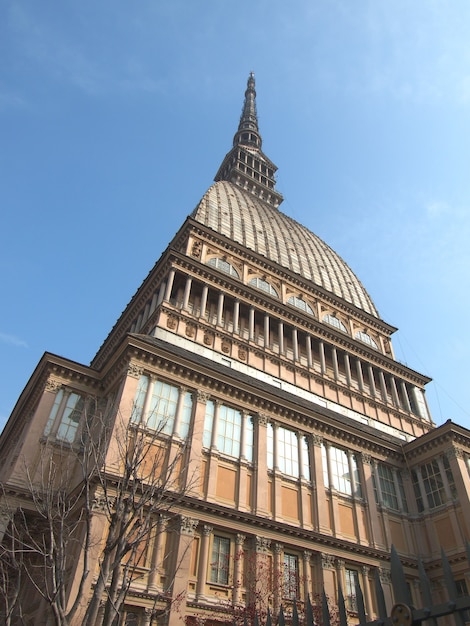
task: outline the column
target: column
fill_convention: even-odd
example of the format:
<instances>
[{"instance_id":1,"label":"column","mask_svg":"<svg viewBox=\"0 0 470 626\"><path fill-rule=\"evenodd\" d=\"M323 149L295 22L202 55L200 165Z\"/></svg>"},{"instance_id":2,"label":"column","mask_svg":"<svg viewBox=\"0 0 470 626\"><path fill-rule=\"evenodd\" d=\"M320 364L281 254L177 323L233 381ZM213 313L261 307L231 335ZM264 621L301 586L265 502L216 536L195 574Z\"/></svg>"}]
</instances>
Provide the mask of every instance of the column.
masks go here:
<instances>
[{"instance_id":1,"label":"column","mask_svg":"<svg viewBox=\"0 0 470 626\"><path fill-rule=\"evenodd\" d=\"M374 397L376 396L376 390L374 377L372 365L368 364L368 374L370 390L370 394Z\"/></svg>"},{"instance_id":2,"label":"column","mask_svg":"<svg viewBox=\"0 0 470 626\"><path fill-rule=\"evenodd\" d=\"M462 508L462 518L467 530L466 535L470 535L470 502L468 494L470 494L470 476L467 467L467 463L468 461L464 452L462 449L454 445L447 451L447 455L454 479L458 499Z\"/></svg>"},{"instance_id":3,"label":"column","mask_svg":"<svg viewBox=\"0 0 470 626\"><path fill-rule=\"evenodd\" d=\"M210 539L213 529L211 525L204 524L202 528L201 542L199 554L199 560L197 572L196 595L196 600L200 600L204 598L205 587L207 576L209 557L209 551Z\"/></svg>"},{"instance_id":4,"label":"column","mask_svg":"<svg viewBox=\"0 0 470 626\"><path fill-rule=\"evenodd\" d=\"M205 415L206 411L206 404L210 397L208 393L198 390L193 396L193 402L195 403L193 432L191 442L189 449L189 459L186 474L186 487L189 495L199 496L203 491L204 486L202 482L203 477L202 472L202 445Z\"/></svg>"},{"instance_id":5,"label":"column","mask_svg":"<svg viewBox=\"0 0 470 626\"><path fill-rule=\"evenodd\" d=\"M388 399L386 383L383 371L379 369L379 378L382 397L384 403L388 403Z\"/></svg>"},{"instance_id":6,"label":"column","mask_svg":"<svg viewBox=\"0 0 470 626\"><path fill-rule=\"evenodd\" d=\"M173 435L180 438L180 428L183 409L184 405L185 395L188 390L184 387L179 387L179 393L173 430Z\"/></svg>"},{"instance_id":7,"label":"column","mask_svg":"<svg viewBox=\"0 0 470 626\"><path fill-rule=\"evenodd\" d=\"M391 392L394 404L398 407L401 407L401 403L399 398L395 377L392 375L390 375L390 382Z\"/></svg>"},{"instance_id":8,"label":"column","mask_svg":"<svg viewBox=\"0 0 470 626\"><path fill-rule=\"evenodd\" d=\"M224 294L223 292L219 292L218 298L217 315L217 325L222 325L223 323L224 300Z\"/></svg>"},{"instance_id":9,"label":"column","mask_svg":"<svg viewBox=\"0 0 470 626\"><path fill-rule=\"evenodd\" d=\"M278 616L282 602L282 594L283 588L282 584L283 580L283 568L282 563L283 545L280 543L275 543L273 547L274 558L273 569L273 616Z\"/></svg>"},{"instance_id":10,"label":"column","mask_svg":"<svg viewBox=\"0 0 470 626\"><path fill-rule=\"evenodd\" d=\"M206 312L208 296L208 286L209 285L205 284L203 286L201 298L200 313L200 317L202 318L206 317Z\"/></svg>"},{"instance_id":11,"label":"column","mask_svg":"<svg viewBox=\"0 0 470 626\"><path fill-rule=\"evenodd\" d=\"M370 542L373 547L383 548L384 544L378 510L373 487L372 468L372 459L370 455L362 452L361 457L362 471L364 478L365 493L368 506L367 511L369 516ZM379 480L376 481L377 489L379 489Z\"/></svg>"},{"instance_id":12,"label":"column","mask_svg":"<svg viewBox=\"0 0 470 626\"><path fill-rule=\"evenodd\" d=\"M151 591L159 587L158 581L157 576L160 570L162 559L163 536L165 532L169 517L164 515L160 515L158 520L151 561L151 567L148 578L148 587Z\"/></svg>"},{"instance_id":13,"label":"column","mask_svg":"<svg viewBox=\"0 0 470 626\"><path fill-rule=\"evenodd\" d=\"M171 268L169 272L166 287L164 299L167 303L170 299L175 276L175 269Z\"/></svg>"},{"instance_id":14,"label":"column","mask_svg":"<svg viewBox=\"0 0 470 626\"><path fill-rule=\"evenodd\" d=\"M349 450L347 451L348 465L349 471L351 479L352 501L353 514L353 518L355 533L358 543L364 543L365 538L360 534L359 518L361 514L360 505L357 498L358 488L354 468L354 462L353 453Z\"/></svg>"},{"instance_id":15,"label":"column","mask_svg":"<svg viewBox=\"0 0 470 626\"><path fill-rule=\"evenodd\" d=\"M320 366L321 374L326 374L326 367L325 352L325 348L324 343L321 339L319 342L319 346Z\"/></svg>"},{"instance_id":16,"label":"column","mask_svg":"<svg viewBox=\"0 0 470 626\"><path fill-rule=\"evenodd\" d=\"M188 307L189 301L192 282L192 278L187 276L186 280L184 292L183 297L182 309L187 311Z\"/></svg>"},{"instance_id":17,"label":"column","mask_svg":"<svg viewBox=\"0 0 470 626\"><path fill-rule=\"evenodd\" d=\"M370 568L367 566L362 567L363 588L364 604L365 604L366 616L371 621L373 612L370 593L369 580L369 576Z\"/></svg>"},{"instance_id":18,"label":"column","mask_svg":"<svg viewBox=\"0 0 470 626\"><path fill-rule=\"evenodd\" d=\"M411 405L410 403L407 389L405 381L401 381L401 387L405 408L408 412L411 412Z\"/></svg>"},{"instance_id":19,"label":"column","mask_svg":"<svg viewBox=\"0 0 470 626\"><path fill-rule=\"evenodd\" d=\"M157 306L161 304L164 299L164 297L166 290L166 282L164 281L162 281L159 288L157 300Z\"/></svg>"},{"instance_id":20,"label":"column","mask_svg":"<svg viewBox=\"0 0 470 626\"><path fill-rule=\"evenodd\" d=\"M279 324L278 328L279 342L279 354L284 354L284 331L283 322L280 321Z\"/></svg>"},{"instance_id":21,"label":"column","mask_svg":"<svg viewBox=\"0 0 470 626\"><path fill-rule=\"evenodd\" d=\"M298 333L296 328L292 328L292 335L293 353L293 357L294 361L298 361L299 356L298 353Z\"/></svg>"},{"instance_id":22,"label":"column","mask_svg":"<svg viewBox=\"0 0 470 626\"><path fill-rule=\"evenodd\" d=\"M253 306L250 306L249 311L249 340L252 341L254 340L254 336L255 316L255 311Z\"/></svg>"},{"instance_id":23,"label":"column","mask_svg":"<svg viewBox=\"0 0 470 626\"><path fill-rule=\"evenodd\" d=\"M246 537L245 535L238 533L235 540L236 546L235 550L234 567L233 592L233 604L236 608L241 602L241 589L243 581L243 572L244 548L243 548Z\"/></svg>"},{"instance_id":24,"label":"column","mask_svg":"<svg viewBox=\"0 0 470 626\"><path fill-rule=\"evenodd\" d=\"M331 529L329 510L329 504L327 500L324 484L324 477L322 455L322 448L323 438L318 435L312 435L311 441L313 445L311 446L313 455L312 480L314 484L315 504L315 510L317 518L316 523L316 531L329 533Z\"/></svg>"},{"instance_id":25,"label":"column","mask_svg":"<svg viewBox=\"0 0 470 626\"><path fill-rule=\"evenodd\" d=\"M207 494L209 498L215 496L217 482L218 456L217 442L218 424L221 404L219 400L214 400L214 414L212 432L210 454L207 465Z\"/></svg>"},{"instance_id":26,"label":"column","mask_svg":"<svg viewBox=\"0 0 470 626\"><path fill-rule=\"evenodd\" d=\"M356 359L356 367L358 382L359 389L362 393L364 390L364 384L362 366L362 365L360 358Z\"/></svg>"},{"instance_id":27,"label":"column","mask_svg":"<svg viewBox=\"0 0 470 626\"><path fill-rule=\"evenodd\" d=\"M182 516L180 520L180 525L176 540L177 544L176 551L176 558L173 560L175 571L170 573L169 578L173 580L173 598L181 598L180 611L169 611L168 626L180 626L181 622L181 614L185 615L187 598L187 585L190 573L191 552L191 548L194 537L194 533L198 523L197 519Z\"/></svg>"},{"instance_id":28,"label":"column","mask_svg":"<svg viewBox=\"0 0 470 626\"><path fill-rule=\"evenodd\" d=\"M220 408L220 401L215 399L214 404L214 413L212 430L211 447L211 452L213 449L217 450L217 442L218 424Z\"/></svg>"},{"instance_id":29,"label":"column","mask_svg":"<svg viewBox=\"0 0 470 626\"><path fill-rule=\"evenodd\" d=\"M141 416L141 420L140 420L142 424L146 424L150 416L150 408L152 397L153 390L156 380L155 376L151 375L147 378L149 378L148 386L145 398Z\"/></svg>"},{"instance_id":30,"label":"column","mask_svg":"<svg viewBox=\"0 0 470 626\"><path fill-rule=\"evenodd\" d=\"M303 564L304 574L303 578L304 582L304 597L303 599L305 603L309 594L312 599L313 593L311 582L311 567L310 563L311 559L311 554L312 554L309 550L305 550L302 555L303 557Z\"/></svg>"},{"instance_id":31,"label":"column","mask_svg":"<svg viewBox=\"0 0 470 626\"><path fill-rule=\"evenodd\" d=\"M260 412L255 418L255 425L256 443L255 456L256 460L255 467L254 485L255 491L255 501L254 505L256 514L264 516L268 514L268 497L266 485L268 472L267 469L267 416Z\"/></svg>"},{"instance_id":32,"label":"column","mask_svg":"<svg viewBox=\"0 0 470 626\"><path fill-rule=\"evenodd\" d=\"M148 608L144 608L143 613L143 626L150 626L154 614L153 610Z\"/></svg>"},{"instance_id":33,"label":"column","mask_svg":"<svg viewBox=\"0 0 470 626\"><path fill-rule=\"evenodd\" d=\"M269 348L270 346L270 318L268 314L265 314L264 319L264 347Z\"/></svg>"},{"instance_id":34,"label":"column","mask_svg":"<svg viewBox=\"0 0 470 626\"><path fill-rule=\"evenodd\" d=\"M337 349L334 347L332 347L332 357L334 376L335 380L339 381L339 371L338 362Z\"/></svg>"},{"instance_id":35,"label":"column","mask_svg":"<svg viewBox=\"0 0 470 626\"><path fill-rule=\"evenodd\" d=\"M306 339L306 344L307 364L310 369L311 368L313 367L312 348L311 336L307 334Z\"/></svg>"},{"instance_id":36,"label":"column","mask_svg":"<svg viewBox=\"0 0 470 626\"><path fill-rule=\"evenodd\" d=\"M239 328L240 306L240 301L236 298L234 302L233 317L233 332L237 334L239 333Z\"/></svg>"},{"instance_id":37,"label":"column","mask_svg":"<svg viewBox=\"0 0 470 626\"><path fill-rule=\"evenodd\" d=\"M344 355L344 362L346 377L347 384L350 388L352 385L352 381L351 368L349 355L346 352Z\"/></svg>"}]
</instances>

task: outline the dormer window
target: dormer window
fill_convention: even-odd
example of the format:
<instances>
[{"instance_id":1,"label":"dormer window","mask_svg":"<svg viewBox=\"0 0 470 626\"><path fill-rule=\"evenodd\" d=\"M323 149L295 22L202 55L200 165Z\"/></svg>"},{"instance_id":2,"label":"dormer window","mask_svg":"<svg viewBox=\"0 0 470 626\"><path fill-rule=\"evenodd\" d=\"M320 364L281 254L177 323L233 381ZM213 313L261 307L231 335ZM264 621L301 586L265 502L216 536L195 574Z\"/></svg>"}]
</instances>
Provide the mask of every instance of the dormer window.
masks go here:
<instances>
[{"instance_id":1,"label":"dormer window","mask_svg":"<svg viewBox=\"0 0 470 626\"><path fill-rule=\"evenodd\" d=\"M354 338L358 339L364 343L367 344L375 349L378 349L378 346L375 340L367 333L363 331L357 331Z\"/></svg>"},{"instance_id":2,"label":"dormer window","mask_svg":"<svg viewBox=\"0 0 470 626\"><path fill-rule=\"evenodd\" d=\"M314 314L313 310L310 306L306 301L299 297L293 296L292 296L288 299L287 303L292 305L301 310L312 315Z\"/></svg>"},{"instance_id":3,"label":"dormer window","mask_svg":"<svg viewBox=\"0 0 470 626\"><path fill-rule=\"evenodd\" d=\"M213 257L206 263L211 266L212 266L221 271L225 273L235 277L239 279L240 276L237 270L227 261L221 258L217 257Z\"/></svg>"},{"instance_id":4,"label":"dormer window","mask_svg":"<svg viewBox=\"0 0 470 626\"><path fill-rule=\"evenodd\" d=\"M336 316L329 314L327 314L323 316L322 321L336 328L341 331L346 333L347 331L346 327L345 326L340 319L339 320Z\"/></svg>"},{"instance_id":5,"label":"dormer window","mask_svg":"<svg viewBox=\"0 0 470 626\"><path fill-rule=\"evenodd\" d=\"M263 279L257 277L250 280L249 285L256 287L258 289L262 290L275 297L279 299L279 294L275 288L268 282Z\"/></svg>"}]
</instances>

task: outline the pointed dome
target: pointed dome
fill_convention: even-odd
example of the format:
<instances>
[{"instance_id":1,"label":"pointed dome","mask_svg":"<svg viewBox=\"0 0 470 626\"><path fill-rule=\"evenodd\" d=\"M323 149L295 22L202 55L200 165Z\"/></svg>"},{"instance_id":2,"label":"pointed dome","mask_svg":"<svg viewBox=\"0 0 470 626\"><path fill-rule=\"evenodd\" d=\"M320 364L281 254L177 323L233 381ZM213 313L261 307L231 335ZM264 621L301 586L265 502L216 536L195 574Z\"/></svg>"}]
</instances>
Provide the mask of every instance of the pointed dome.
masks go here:
<instances>
[{"instance_id":1,"label":"pointed dome","mask_svg":"<svg viewBox=\"0 0 470 626\"><path fill-rule=\"evenodd\" d=\"M345 262L325 243L305 227L249 192L228 181L219 181L211 186L191 215L195 220L245 247L290 270L298 275L373 316L378 317L378 313L369 295L359 280Z\"/></svg>"}]
</instances>

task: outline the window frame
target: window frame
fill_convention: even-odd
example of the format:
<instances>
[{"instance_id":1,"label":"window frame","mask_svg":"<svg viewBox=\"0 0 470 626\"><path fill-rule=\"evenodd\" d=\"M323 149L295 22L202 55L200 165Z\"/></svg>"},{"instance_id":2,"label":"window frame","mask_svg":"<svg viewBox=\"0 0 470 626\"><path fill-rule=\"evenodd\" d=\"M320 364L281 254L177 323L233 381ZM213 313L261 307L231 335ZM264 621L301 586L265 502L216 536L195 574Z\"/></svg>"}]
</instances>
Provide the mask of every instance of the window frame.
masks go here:
<instances>
[{"instance_id":1,"label":"window frame","mask_svg":"<svg viewBox=\"0 0 470 626\"><path fill-rule=\"evenodd\" d=\"M299 598L300 584L300 560L298 555L288 552L284 552L283 557L283 585L282 589L283 593L283 598L287 600L293 601Z\"/></svg>"},{"instance_id":2,"label":"window frame","mask_svg":"<svg viewBox=\"0 0 470 626\"><path fill-rule=\"evenodd\" d=\"M230 563L232 546L232 542L229 537L219 534L213 534L212 538L211 553L211 560L209 564L209 583L212 584L227 586L230 582Z\"/></svg>"},{"instance_id":3,"label":"window frame","mask_svg":"<svg viewBox=\"0 0 470 626\"><path fill-rule=\"evenodd\" d=\"M86 404L87 400L85 396L70 388L62 386L57 392L46 423L43 433L44 437L69 445L73 445L77 439L81 430L81 421L86 409Z\"/></svg>"}]
</instances>

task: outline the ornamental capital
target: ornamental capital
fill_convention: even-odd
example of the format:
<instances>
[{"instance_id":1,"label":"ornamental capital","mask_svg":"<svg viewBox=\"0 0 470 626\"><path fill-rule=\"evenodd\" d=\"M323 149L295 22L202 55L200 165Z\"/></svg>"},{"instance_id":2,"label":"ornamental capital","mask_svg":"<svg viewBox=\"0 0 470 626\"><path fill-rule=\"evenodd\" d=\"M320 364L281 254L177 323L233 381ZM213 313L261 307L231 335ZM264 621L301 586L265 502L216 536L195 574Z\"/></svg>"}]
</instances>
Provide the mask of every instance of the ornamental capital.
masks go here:
<instances>
[{"instance_id":1,"label":"ornamental capital","mask_svg":"<svg viewBox=\"0 0 470 626\"><path fill-rule=\"evenodd\" d=\"M335 562L336 560L334 556L329 554L323 553L321 553L321 563L322 569L332 570L335 569Z\"/></svg>"},{"instance_id":2,"label":"ornamental capital","mask_svg":"<svg viewBox=\"0 0 470 626\"><path fill-rule=\"evenodd\" d=\"M317 434L313 434L312 437L313 445L319 447L321 447L324 441L323 436Z\"/></svg>"},{"instance_id":3,"label":"ornamental capital","mask_svg":"<svg viewBox=\"0 0 470 626\"><path fill-rule=\"evenodd\" d=\"M46 383L45 386L45 391L54 393L58 391L62 387L62 383L52 378L49 378Z\"/></svg>"},{"instance_id":4,"label":"ornamental capital","mask_svg":"<svg viewBox=\"0 0 470 626\"><path fill-rule=\"evenodd\" d=\"M197 402L204 404L206 404L210 398L210 394L208 392L198 389L197 392Z\"/></svg>"},{"instance_id":5,"label":"ornamental capital","mask_svg":"<svg viewBox=\"0 0 470 626\"><path fill-rule=\"evenodd\" d=\"M371 465L372 463L372 456L368 453L362 452L361 454L361 458L363 465Z\"/></svg>"},{"instance_id":6,"label":"ornamental capital","mask_svg":"<svg viewBox=\"0 0 470 626\"><path fill-rule=\"evenodd\" d=\"M180 535L193 536L196 528L198 524L198 520L196 519L184 516L181 516L180 523Z\"/></svg>"},{"instance_id":7,"label":"ornamental capital","mask_svg":"<svg viewBox=\"0 0 470 626\"><path fill-rule=\"evenodd\" d=\"M143 373L143 367L132 361L128 363L127 370L127 375L138 380Z\"/></svg>"},{"instance_id":8,"label":"ornamental capital","mask_svg":"<svg viewBox=\"0 0 470 626\"><path fill-rule=\"evenodd\" d=\"M213 526L206 524L204 524L202 528L202 532L203 536L210 536L213 530Z\"/></svg>"},{"instance_id":9,"label":"ornamental capital","mask_svg":"<svg viewBox=\"0 0 470 626\"><path fill-rule=\"evenodd\" d=\"M453 446L446 451L446 455L448 459L458 458L460 459L465 458L464 450L460 448L455 446Z\"/></svg>"},{"instance_id":10,"label":"ornamental capital","mask_svg":"<svg viewBox=\"0 0 470 626\"><path fill-rule=\"evenodd\" d=\"M269 550L271 544L271 540L267 538L259 536L255 536L255 544L256 552L263 553L267 553Z\"/></svg>"},{"instance_id":11,"label":"ornamental capital","mask_svg":"<svg viewBox=\"0 0 470 626\"><path fill-rule=\"evenodd\" d=\"M239 533L237 533L236 538L236 545L239 546L243 546L244 543L246 539L246 535Z\"/></svg>"}]
</instances>

